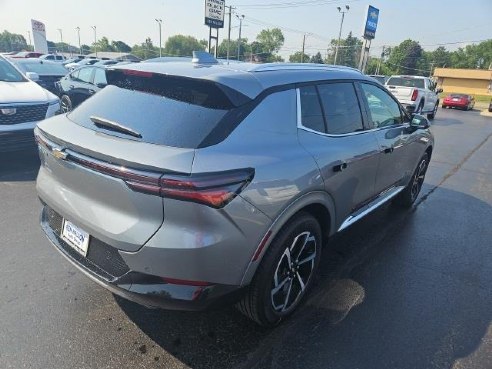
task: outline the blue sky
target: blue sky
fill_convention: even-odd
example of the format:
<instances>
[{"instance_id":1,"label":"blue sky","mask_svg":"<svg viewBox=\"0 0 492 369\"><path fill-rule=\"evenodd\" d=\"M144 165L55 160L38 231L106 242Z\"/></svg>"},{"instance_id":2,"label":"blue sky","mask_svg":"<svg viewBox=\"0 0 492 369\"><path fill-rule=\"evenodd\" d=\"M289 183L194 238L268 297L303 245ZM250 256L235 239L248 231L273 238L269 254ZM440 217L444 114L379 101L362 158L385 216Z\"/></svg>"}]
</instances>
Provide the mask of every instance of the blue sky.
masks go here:
<instances>
[{"instance_id":1,"label":"blue sky","mask_svg":"<svg viewBox=\"0 0 492 369\"><path fill-rule=\"evenodd\" d=\"M464 45L461 41L472 41L492 38L492 0L376 0L372 1L358 0L226 0L226 5L237 6L237 14L244 15L243 36L251 40L263 28L282 26L286 41L281 53L284 57L301 48L303 33L307 33L306 53L325 52L329 39L337 37L340 23L340 15L335 7L349 5L350 9L345 17L342 38L351 31L356 35L360 35L367 4L380 8L380 17L376 38L373 42L373 51L378 52L383 45L395 45L408 38L418 40L425 49L431 50L443 43L450 50ZM204 0L80 0L73 1L61 0L0 0L0 31L4 29L27 36L31 17L46 23L48 39L57 41L61 38L57 29L62 29L64 41L77 45L76 26L81 27L81 43L91 44L93 37L92 25L96 25L98 37L105 35L111 40L122 40L131 45L143 42L148 36L158 45L158 26L154 18L163 18L163 40L174 34L188 34L200 38L208 38L208 28L203 24ZM233 19L231 37L237 38L239 20ZM227 36L225 28L220 34L220 38Z\"/></svg>"}]
</instances>

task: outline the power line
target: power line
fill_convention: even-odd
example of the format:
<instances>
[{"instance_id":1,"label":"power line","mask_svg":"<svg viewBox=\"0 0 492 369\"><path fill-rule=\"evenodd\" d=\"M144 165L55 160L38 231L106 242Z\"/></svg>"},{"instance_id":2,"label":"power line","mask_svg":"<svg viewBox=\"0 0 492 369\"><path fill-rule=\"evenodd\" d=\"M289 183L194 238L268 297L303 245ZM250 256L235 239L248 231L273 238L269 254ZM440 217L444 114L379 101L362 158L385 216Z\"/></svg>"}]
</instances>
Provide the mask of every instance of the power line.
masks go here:
<instances>
[{"instance_id":1,"label":"power line","mask_svg":"<svg viewBox=\"0 0 492 369\"><path fill-rule=\"evenodd\" d=\"M318 6L335 4L343 2L340 0L309 0L304 2L299 1L287 2L274 3L260 4L239 4L234 6L250 9L263 9L261 10L272 9L293 8L297 7ZM352 3L361 0L346 0L345 3Z\"/></svg>"}]
</instances>

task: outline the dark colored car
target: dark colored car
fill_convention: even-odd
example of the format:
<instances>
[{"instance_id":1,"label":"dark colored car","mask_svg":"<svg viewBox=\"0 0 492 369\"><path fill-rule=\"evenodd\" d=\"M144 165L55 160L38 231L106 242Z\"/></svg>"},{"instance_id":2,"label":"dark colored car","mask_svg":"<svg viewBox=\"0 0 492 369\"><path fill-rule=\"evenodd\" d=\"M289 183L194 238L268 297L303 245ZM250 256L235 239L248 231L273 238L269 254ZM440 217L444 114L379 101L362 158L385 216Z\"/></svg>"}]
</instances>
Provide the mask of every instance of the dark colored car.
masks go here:
<instances>
[{"instance_id":1,"label":"dark colored car","mask_svg":"<svg viewBox=\"0 0 492 369\"><path fill-rule=\"evenodd\" d=\"M491 112L492 112L492 98L489 104L488 111Z\"/></svg>"},{"instance_id":2,"label":"dark colored car","mask_svg":"<svg viewBox=\"0 0 492 369\"><path fill-rule=\"evenodd\" d=\"M106 68L108 86L70 113L43 121L36 129L42 163L37 180L37 192L44 205L41 223L46 235L59 251L88 276L114 293L148 306L181 309L197 310L239 300L239 310L259 324L274 325L284 319L298 307L311 285L320 260L322 245L334 234L345 229L384 203L394 201L403 207L412 207L422 186L434 143L428 120L422 116L411 116L385 88L372 79L351 68L289 63L223 65L204 52L196 53L193 62L128 64Z\"/></svg>"},{"instance_id":3,"label":"dark colored car","mask_svg":"<svg viewBox=\"0 0 492 369\"><path fill-rule=\"evenodd\" d=\"M9 57L14 58L38 58L43 55L44 55L43 53L35 52L20 52L16 54Z\"/></svg>"},{"instance_id":4,"label":"dark colored car","mask_svg":"<svg viewBox=\"0 0 492 369\"><path fill-rule=\"evenodd\" d=\"M445 97L442 103L442 108L457 108L465 110L472 110L475 104L475 99L473 96L465 94L450 94Z\"/></svg>"},{"instance_id":5,"label":"dark colored car","mask_svg":"<svg viewBox=\"0 0 492 369\"><path fill-rule=\"evenodd\" d=\"M38 59L13 59L12 62L25 74L28 72L36 73L39 77L39 79L34 81L44 88L55 94L58 94L55 83L68 74L68 70L58 62L55 62Z\"/></svg>"},{"instance_id":6,"label":"dark colored car","mask_svg":"<svg viewBox=\"0 0 492 369\"><path fill-rule=\"evenodd\" d=\"M67 75L58 82L56 83L57 93L61 100L61 108L63 112L68 112L106 86L107 82L106 77L106 71L104 67L88 66L76 70Z\"/></svg>"}]
</instances>

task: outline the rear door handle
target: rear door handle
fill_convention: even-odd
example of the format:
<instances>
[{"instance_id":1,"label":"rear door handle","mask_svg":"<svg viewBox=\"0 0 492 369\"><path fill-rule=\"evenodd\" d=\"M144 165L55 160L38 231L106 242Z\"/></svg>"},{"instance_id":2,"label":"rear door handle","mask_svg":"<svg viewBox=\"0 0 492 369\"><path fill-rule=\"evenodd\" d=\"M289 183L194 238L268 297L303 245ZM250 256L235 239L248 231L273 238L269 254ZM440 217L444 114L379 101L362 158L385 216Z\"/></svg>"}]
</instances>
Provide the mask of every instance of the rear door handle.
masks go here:
<instances>
[{"instance_id":1,"label":"rear door handle","mask_svg":"<svg viewBox=\"0 0 492 369\"><path fill-rule=\"evenodd\" d=\"M89 94L91 94L91 95L95 93L95 91L91 89L88 90Z\"/></svg>"},{"instance_id":2,"label":"rear door handle","mask_svg":"<svg viewBox=\"0 0 492 369\"><path fill-rule=\"evenodd\" d=\"M349 165L345 162L341 162L341 163L334 166L333 167L333 171L336 172L341 172L347 168L348 166Z\"/></svg>"},{"instance_id":3,"label":"rear door handle","mask_svg":"<svg viewBox=\"0 0 492 369\"><path fill-rule=\"evenodd\" d=\"M69 85L69 89L74 89L74 85Z\"/></svg>"},{"instance_id":4,"label":"rear door handle","mask_svg":"<svg viewBox=\"0 0 492 369\"><path fill-rule=\"evenodd\" d=\"M394 148L392 147L386 147L388 148L384 148L383 151L385 154L388 154L393 152L394 150Z\"/></svg>"}]
</instances>

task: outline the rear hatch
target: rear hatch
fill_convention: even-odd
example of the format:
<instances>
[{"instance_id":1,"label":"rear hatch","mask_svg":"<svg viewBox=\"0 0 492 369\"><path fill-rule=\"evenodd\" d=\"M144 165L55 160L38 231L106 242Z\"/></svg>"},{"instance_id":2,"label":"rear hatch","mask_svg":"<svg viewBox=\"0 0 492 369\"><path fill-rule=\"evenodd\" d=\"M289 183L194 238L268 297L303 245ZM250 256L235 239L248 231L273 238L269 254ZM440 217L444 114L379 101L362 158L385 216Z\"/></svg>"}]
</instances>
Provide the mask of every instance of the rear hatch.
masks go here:
<instances>
[{"instance_id":1,"label":"rear hatch","mask_svg":"<svg viewBox=\"0 0 492 369\"><path fill-rule=\"evenodd\" d=\"M415 90L419 88L424 89L425 87L424 79L420 79L411 77L390 77L386 83L387 87L392 94L400 101L416 101L412 100L412 96Z\"/></svg>"},{"instance_id":2,"label":"rear hatch","mask_svg":"<svg viewBox=\"0 0 492 369\"><path fill-rule=\"evenodd\" d=\"M40 146L42 165L38 176L37 187L40 199L63 217L101 241L125 251L136 251L158 230L164 219L163 202L158 185L162 175L190 176L195 150L206 142L215 143L220 139L221 134L214 133L217 127L236 107L222 87L213 82L121 69L116 69L108 72L108 86L67 115L54 117L39 124L36 133Z\"/></svg>"}]
</instances>

